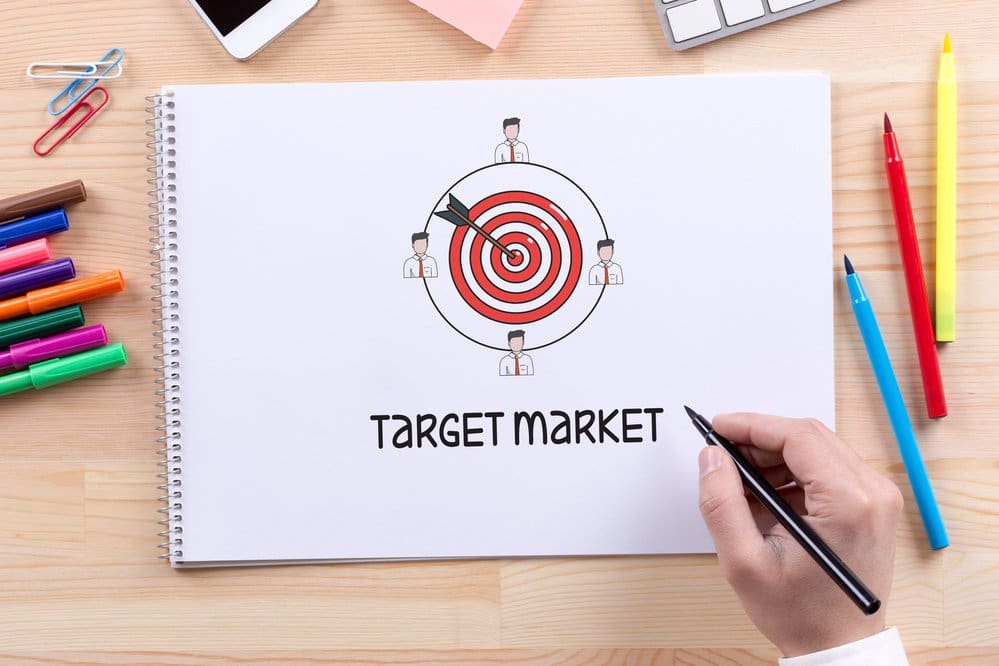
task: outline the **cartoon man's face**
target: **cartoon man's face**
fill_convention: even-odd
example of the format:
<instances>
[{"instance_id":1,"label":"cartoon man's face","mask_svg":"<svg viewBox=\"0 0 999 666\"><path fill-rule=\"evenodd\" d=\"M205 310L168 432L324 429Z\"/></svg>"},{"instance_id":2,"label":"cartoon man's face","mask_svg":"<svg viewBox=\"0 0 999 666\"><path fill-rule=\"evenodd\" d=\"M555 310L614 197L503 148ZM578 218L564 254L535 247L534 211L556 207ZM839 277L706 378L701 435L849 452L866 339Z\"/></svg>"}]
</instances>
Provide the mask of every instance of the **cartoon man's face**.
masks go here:
<instances>
[{"instance_id":1,"label":"cartoon man's face","mask_svg":"<svg viewBox=\"0 0 999 666\"><path fill-rule=\"evenodd\" d=\"M413 249L416 254L421 255L426 254L428 247L428 239L418 239L413 242Z\"/></svg>"},{"instance_id":2,"label":"cartoon man's face","mask_svg":"<svg viewBox=\"0 0 999 666\"><path fill-rule=\"evenodd\" d=\"M504 128L504 133L507 139L512 141L517 139L519 135L519 124L508 125L508 126Z\"/></svg>"},{"instance_id":3,"label":"cartoon man's face","mask_svg":"<svg viewBox=\"0 0 999 666\"><path fill-rule=\"evenodd\" d=\"M600 260L604 262L608 262L612 260L613 254L613 245L606 245L598 248L598 255Z\"/></svg>"},{"instance_id":4,"label":"cartoon man's face","mask_svg":"<svg viewBox=\"0 0 999 666\"><path fill-rule=\"evenodd\" d=\"M524 336L517 336L519 337L514 337L509 340L509 347L514 354L519 353L523 350L524 344Z\"/></svg>"}]
</instances>

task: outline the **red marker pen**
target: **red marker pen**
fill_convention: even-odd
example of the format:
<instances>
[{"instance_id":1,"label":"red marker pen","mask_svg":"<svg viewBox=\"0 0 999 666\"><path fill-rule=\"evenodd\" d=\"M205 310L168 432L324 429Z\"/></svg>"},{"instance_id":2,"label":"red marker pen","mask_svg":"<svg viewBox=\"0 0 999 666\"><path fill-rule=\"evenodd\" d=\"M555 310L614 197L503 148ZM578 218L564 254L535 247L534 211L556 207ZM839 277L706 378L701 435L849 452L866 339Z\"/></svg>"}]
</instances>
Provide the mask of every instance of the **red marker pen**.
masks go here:
<instances>
[{"instance_id":1,"label":"red marker pen","mask_svg":"<svg viewBox=\"0 0 999 666\"><path fill-rule=\"evenodd\" d=\"M943 387L923 270L906 175L897 139L886 113L884 119L884 146L886 158L886 168L893 207L911 315L928 414L929 418L939 418L947 415L947 406Z\"/></svg>"}]
</instances>

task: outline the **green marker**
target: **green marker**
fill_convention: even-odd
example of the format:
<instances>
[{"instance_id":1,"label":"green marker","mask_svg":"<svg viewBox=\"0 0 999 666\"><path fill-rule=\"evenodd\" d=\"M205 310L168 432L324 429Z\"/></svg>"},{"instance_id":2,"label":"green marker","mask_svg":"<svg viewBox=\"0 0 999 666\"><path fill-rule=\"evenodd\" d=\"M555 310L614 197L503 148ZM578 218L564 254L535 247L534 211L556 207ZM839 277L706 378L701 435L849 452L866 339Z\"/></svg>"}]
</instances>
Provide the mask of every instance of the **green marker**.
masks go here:
<instances>
[{"instance_id":1,"label":"green marker","mask_svg":"<svg viewBox=\"0 0 999 666\"><path fill-rule=\"evenodd\" d=\"M30 389L43 389L127 364L127 356L123 343L111 345L62 358L54 359L31 365L26 370L0 377L0 396L8 395Z\"/></svg>"},{"instance_id":2,"label":"green marker","mask_svg":"<svg viewBox=\"0 0 999 666\"><path fill-rule=\"evenodd\" d=\"M84 317L81 306L77 305L54 310L41 314L0 323L0 348L4 348L22 341L45 337L67 331L84 325Z\"/></svg>"}]
</instances>

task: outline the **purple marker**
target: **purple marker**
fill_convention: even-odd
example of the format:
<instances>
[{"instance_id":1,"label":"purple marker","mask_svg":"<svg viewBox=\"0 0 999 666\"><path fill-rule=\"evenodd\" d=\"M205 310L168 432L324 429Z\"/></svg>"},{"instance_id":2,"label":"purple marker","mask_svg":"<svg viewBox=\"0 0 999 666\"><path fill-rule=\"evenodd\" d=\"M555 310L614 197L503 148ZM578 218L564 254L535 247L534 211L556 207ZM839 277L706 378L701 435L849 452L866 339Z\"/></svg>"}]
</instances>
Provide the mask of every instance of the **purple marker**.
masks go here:
<instances>
[{"instance_id":1,"label":"purple marker","mask_svg":"<svg viewBox=\"0 0 999 666\"><path fill-rule=\"evenodd\" d=\"M64 258L0 276L0 300L22 295L32 290L56 284L74 278L76 274L74 264L70 258Z\"/></svg>"},{"instance_id":2,"label":"purple marker","mask_svg":"<svg viewBox=\"0 0 999 666\"><path fill-rule=\"evenodd\" d=\"M11 368L22 370L33 364L50 359L58 358L101 347L108 343L108 337L104 325L93 325L46 338L27 341L12 345L7 352L0 352L0 371Z\"/></svg>"}]
</instances>

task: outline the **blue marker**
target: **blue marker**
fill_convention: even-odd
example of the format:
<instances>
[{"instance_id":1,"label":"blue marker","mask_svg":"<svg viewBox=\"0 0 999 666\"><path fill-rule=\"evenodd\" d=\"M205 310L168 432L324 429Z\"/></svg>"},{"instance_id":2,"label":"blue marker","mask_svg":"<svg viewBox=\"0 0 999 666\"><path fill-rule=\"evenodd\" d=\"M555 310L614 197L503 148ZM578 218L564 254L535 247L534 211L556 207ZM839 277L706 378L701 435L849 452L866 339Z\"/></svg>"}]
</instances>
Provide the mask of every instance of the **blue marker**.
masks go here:
<instances>
[{"instance_id":1,"label":"blue marker","mask_svg":"<svg viewBox=\"0 0 999 666\"><path fill-rule=\"evenodd\" d=\"M68 219L63 208L57 209L31 216L12 222L0 224L0 249L10 246L27 242L68 230L69 226Z\"/></svg>"},{"instance_id":2,"label":"blue marker","mask_svg":"<svg viewBox=\"0 0 999 666\"><path fill-rule=\"evenodd\" d=\"M939 549L949 546L949 540L934 495L893 368L873 310L862 284L849 259L844 256L847 275L846 280L851 297L853 310L879 387L928 538L931 548Z\"/></svg>"}]
</instances>

